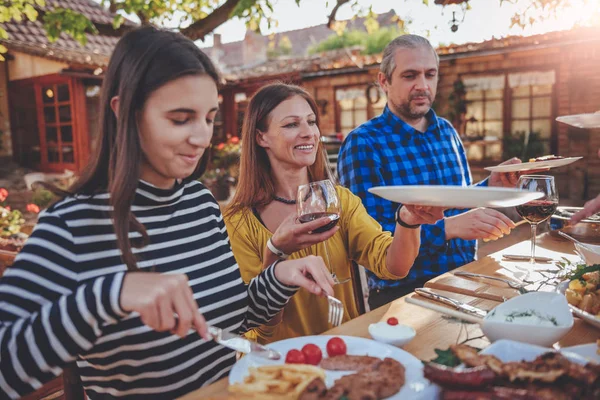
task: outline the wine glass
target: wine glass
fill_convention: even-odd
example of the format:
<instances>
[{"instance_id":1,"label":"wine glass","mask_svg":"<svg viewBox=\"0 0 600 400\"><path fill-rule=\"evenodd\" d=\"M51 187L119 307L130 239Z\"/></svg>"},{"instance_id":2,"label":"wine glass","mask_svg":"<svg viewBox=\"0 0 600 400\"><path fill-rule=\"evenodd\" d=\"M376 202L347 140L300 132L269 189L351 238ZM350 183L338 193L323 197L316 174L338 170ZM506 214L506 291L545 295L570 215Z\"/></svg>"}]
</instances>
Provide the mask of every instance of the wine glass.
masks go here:
<instances>
[{"instance_id":1,"label":"wine glass","mask_svg":"<svg viewBox=\"0 0 600 400\"><path fill-rule=\"evenodd\" d=\"M340 215L341 209L340 201L336 191L335 186L330 180L323 180L299 186L297 194L297 213L300 223L306 223L324 217L328 217L331 221L313 232L317 233L325 232L331 229L338 223ZM348 281L349 279L340 282L337 278L331 266L326 240L324 246L328 267L336 284Z\"/></svg>"},{"instance_id":2,"label":"wine glass","mask_svg":"<svg viewBox=\"0 0 600 400\"><path fill-rule=\"evenodd\" d=\"M530 223L531 227L531 257L530 261L533 266L535 263L535 246L538 224L545 221L553 215L558 205L558 194L555 187L554 177L545 175L522 175L517 184L517 188L528 191L544 193L542 197L524 204L517 206L516 209L519 215Z\"/></svg>"}]
</instances>

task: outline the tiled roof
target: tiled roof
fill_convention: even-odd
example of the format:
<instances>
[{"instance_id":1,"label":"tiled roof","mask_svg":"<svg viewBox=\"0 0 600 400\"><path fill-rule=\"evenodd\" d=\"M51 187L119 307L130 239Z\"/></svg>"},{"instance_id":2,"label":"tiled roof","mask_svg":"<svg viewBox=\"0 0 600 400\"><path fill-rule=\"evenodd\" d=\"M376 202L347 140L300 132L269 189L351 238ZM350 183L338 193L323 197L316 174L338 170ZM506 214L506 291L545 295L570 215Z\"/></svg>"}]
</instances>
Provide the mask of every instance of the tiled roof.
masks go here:
<instances>
[{"instance_id":1,"label":"tiled roof","mask_svg":"<svg viewBox=\"0 0 600 400\"><path fill-rule=\"evenodd\" d=\"M291 54L306 56L310 47L324 40L335 33L324 24L300 29L278 33L268 36L264 36L264 40L267 45L272 39L277 47L282 38L287 37L292 44ZM243 58L242 51L244 43L243 41L233 42L221 44L222 53L219 59L219 63L229 68L239 67L243 64ZM388 26L394 23L394 19L396 16L395 11L391 10L386 13L379 14L377 18L380 26ZM365 30L364 23L364 18L359 18L347 21L346 29L351 30L356 29L361 30ZM209 56L214 48L210 47L205 49Z\"/></svg>"},{"instance_id":2,"label":"tiled roof","mask_svg":"<svg viewBox=\"0 0 600 400\"><path fill-rule=\"evenodd\" d=\"M120 35L111 28L114 15L91 0L47 0L46 10L57 7L72 9L88 17L97 27L101 27L102 34L95 35L87 34L88 43L84 46L63 32L57 41L52 43L48 40L42 23L39 19L33 22L27 20L20 22L12 22L1 24L8 33L9 38L1 42L10 50L18 51L75 65L83 65L91 67L102 67L106 66L115 45ZM125 27L136 26L131 21L125 20Z\"/></svg>"},{"instance_id":3,"label":"tiled roof","mask_svg":"<svg viewBox=\"0 0 600 400\"><path fill-rule=\"evenodd\" d=\"M569 42L600 40L600 27L588 27L584 28L577 28L569 30L558 31L535 35L527 36L511 36L475 43L455 44L438 48L436 52L441 56L465 53L480 52L496 50L513 50L524 47L536 46L553 45Z\"/></svg>"},{"instance_id":4,"label":"tiled roof","mask_svg":"<svg viewBox=\"0 0 600 400\"><path fill-rule=\"evenodd\" d=\"M228 81L247 80L284 74L305 73L343 69L360 69L374 65L378 65L381 61L381 55L360 55L358 51L344 50L334 50L317 55L294 58L280 58L271 60L252 68L240 68L231 70L225 77Z\"/></svg>"},{"instance_id":5,"label":"tiled roof","mask_svg":"<svg viewBox=\"0 0 600 400\"><path fill-rule=\"evenodd\" d=\"M325 71L349 69L359 69L370 66L378 65L381 61L381 54L368 56L358 54L353 51L338 50L309 57L303 57L271 60L251 68L233 68L226 77L230 82L249 79L266 78L270 76L292 73L311 73L319 71ZM525 37L521 36L511 36L499 39L494 39L478 43L470 43L440 47L436 50L442 59L460 54L467 56L494 50L504 52L521 48L538 47L581 41L600 40L600 28L579 28L566 31L559 31Z\"/></svg>"}]
</instances>

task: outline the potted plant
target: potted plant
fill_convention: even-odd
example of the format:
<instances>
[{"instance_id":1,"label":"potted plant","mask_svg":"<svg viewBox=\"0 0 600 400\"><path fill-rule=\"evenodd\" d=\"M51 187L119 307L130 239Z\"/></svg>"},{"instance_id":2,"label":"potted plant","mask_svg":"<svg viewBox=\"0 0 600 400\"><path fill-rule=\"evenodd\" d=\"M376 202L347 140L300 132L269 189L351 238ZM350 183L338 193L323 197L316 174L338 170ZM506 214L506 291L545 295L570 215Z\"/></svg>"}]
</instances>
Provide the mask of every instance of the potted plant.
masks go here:
<instances>
[{"instance_id":1,"label":"potted plant","mask_svg":"<svg viewBox=\"0 0 600 400\"><path fill-rule=\"evenodd\" d=\"M237 183L237 179L239 175L239 159L241 151L241 143L239 137L233 137L228 134L227 140L212 147L210 161L206 171L200 179L211 191L217 200L221 201L229 199L231 187Z\"/></svg>"},{"instance_id":2,"label":"potted plant","mask_svg":"<svg viewBox=\"0 0 600 400\"><path fill-rule=\"evenodd\" d=\"M8 190L4 188L0 188L0 250L3 250L13 252L17 252L20 250L28 236L24 231L26 220L22 212L12 208L6 204L6 200L9 194ZM40 208L35 204L31 203L26 206L27 213L36 214L40 212Z\"/></svg>"}]
</instances>

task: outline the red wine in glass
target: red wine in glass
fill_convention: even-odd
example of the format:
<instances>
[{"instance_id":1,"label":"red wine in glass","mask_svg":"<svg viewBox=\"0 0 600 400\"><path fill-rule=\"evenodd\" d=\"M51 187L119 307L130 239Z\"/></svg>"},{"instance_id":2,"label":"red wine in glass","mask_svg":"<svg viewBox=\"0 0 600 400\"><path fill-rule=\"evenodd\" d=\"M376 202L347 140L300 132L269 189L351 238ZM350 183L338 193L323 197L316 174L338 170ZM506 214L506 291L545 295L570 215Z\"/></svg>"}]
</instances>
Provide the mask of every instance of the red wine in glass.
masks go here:
<instances>
[{"instance_id":1,"label":"red wine in glass","mask_svg":"<svg viewBox=\"0 0 600 400\"><path fill-rule=\"evenodd\" d=\"M339 219L339 214L335 213L321 212L315 212L317 213L304 214L299 217L299 222L304 223L310 222L322 218L327 217L332 221L325 225L314 230L314 233L322 233L327 231L331 229L338 223Z\"/></svg>"},{"instance_id":2,"label":"red wine in glass","mask_svg":"<svg viewBox=\"0 0 600 400\"><path fill-rule=\"evenodd\" d=\"M544 221L554 214L557 207L557 202L549 200L535 200L525 204L517 206L516 209L520 216L528 221L528 222L536 224Z\"/></svg>"}]
</instances>

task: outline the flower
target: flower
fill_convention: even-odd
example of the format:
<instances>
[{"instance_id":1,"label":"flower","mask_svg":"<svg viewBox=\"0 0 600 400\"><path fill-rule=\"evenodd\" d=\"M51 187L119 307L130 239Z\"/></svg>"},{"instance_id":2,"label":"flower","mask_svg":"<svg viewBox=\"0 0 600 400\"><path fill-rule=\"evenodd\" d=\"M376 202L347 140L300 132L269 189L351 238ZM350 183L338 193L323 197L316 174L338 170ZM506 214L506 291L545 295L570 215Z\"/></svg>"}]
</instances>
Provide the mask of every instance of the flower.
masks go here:
<instances>
[{"instance_id":1,"label":"flower","mask_svg":"<svg viewBox=\"0 0 600 400\"><path fill-rule=\"evenodd\" d=\"M36 204L30 203L28 205L27 203L26 209L27 211L32 213L36 213L36 214L40 212L40 208Z\"/></svg>"},{"instance_id":2,"label":"flower","mask_svg":"<svg viewBox=\"0 0 600 400\"><path fill-rule=\"evenodd\" d=\"M3 188L0 188L0 202L4 202L8 196L9 193L7 189Z\"/></svg>"}]
</instances>

